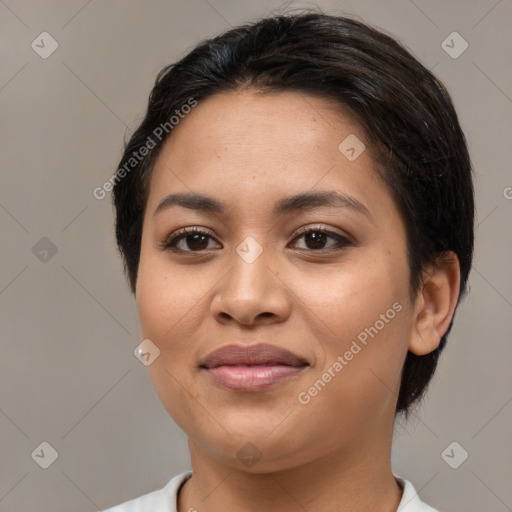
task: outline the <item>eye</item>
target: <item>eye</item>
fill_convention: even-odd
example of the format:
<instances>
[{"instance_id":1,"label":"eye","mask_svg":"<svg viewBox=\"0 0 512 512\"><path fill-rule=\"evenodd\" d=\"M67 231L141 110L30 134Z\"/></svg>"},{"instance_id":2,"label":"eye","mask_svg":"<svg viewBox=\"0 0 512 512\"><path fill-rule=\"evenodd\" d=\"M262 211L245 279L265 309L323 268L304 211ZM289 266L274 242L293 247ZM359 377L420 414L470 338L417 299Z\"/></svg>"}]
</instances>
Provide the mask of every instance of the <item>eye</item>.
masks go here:
<instances>
[{"instance_id":1,"label":"eye","mask_svg":"<svg viewBox=\"0 0 512 512\"><path fill-rule=\"evenodd\" d=\"M194 227L189 228L184 228L162 242L161 247L164 250L174 249L185 252L198 252L212 249L209 245L209 239L214 241L213 237L206 232Z\"/></svg>"},{"instance_id":2,"label":"eye","mask_svg":"<svg viewBox=\"0 0 512 512\"><path fill-rule=\"evenodd\" d=\"M315 251L327 250L335 248L341 249L347 246L354 245L351 241L342 235L330 231L320 227L312 227L302 230L294 240L298 240L304 237L304 242L305 246L297 248L302 249L307 249ZM329 239L334 240L336 243L326 246Z\"/></svg>"},{"instance_id":3,"label":"eye","mask_svg":"<svg viewBox=\"0 0 512 512\"><path fill-rule=\"evenodd\" d=\"M210 247L210 241L215 239L208 233L196 227L188 227L180 230L164 240L161 244L161 250L172 250L191 253L211 250L215 247ZM325 250L338 250L354 244L350 240L342 235L333 232L320 227L310 227L300 231L294 241L304 238L304 246L296 248L318 252ZM331 240L331 244L327 245L329 240Z\"/></svg>"}]
</instances>

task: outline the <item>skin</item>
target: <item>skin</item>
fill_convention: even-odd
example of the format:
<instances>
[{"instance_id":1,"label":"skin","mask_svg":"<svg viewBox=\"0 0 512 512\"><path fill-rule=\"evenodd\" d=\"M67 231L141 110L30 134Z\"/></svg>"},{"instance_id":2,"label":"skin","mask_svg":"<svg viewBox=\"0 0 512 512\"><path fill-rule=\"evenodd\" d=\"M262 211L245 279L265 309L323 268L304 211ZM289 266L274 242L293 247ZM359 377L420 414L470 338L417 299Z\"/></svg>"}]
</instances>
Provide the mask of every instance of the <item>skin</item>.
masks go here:
<instances>
[{"instance_id":1,"label":"skin","mask_svg":"<svg viewBox=\"0 0 512 512\"><path fill-rule=\"evenodd\" d=\"M193 475L179 493L178 510L217 511L305 510L394 512L403 494L391 471L390 456L394 417L402 367L408 350L421 355L436 349L454 313L459 285L459 269L456 257L426 271L424 284L415 297L410 297L405 225L391 195L377 173L363 131L340 106L320 97L295 92L267 93L247 90L215 94L197 105L171 132L154 167L144 219L136 298L142 335L160 348L160 356L148 367L155 390L169 414L188 436ZM272 343L304 358L310 365L296 376L269 389L254 393L234 392L213 383L209 375L198 367L202 358L215 349L233 343L247 344ZM306 406L298 401L298 394L309 389L365 329L371 326L397 302L403 307ZM367 208L368 215L347 207L323 207L276 216L271 210L277 201L292 194L315 191L335 191L355 198ZM197 192L226 202L226 214L202 212L176 205L153 215L159 203L167 194ZM209 235L199 251L191 238L181 240L174 249L161 249L162 242L182 228L196 226ZM296 232L303 227L321 228L345 236L350 242L342 246L332 237L317 245ZM366 144L366 150L352 162L337 147L351 133ZM249 264L235 250L249 235L259 243L263 252ZM250 468L236 454L250 442L261 456Z\"/></svg>"}]
</instances>

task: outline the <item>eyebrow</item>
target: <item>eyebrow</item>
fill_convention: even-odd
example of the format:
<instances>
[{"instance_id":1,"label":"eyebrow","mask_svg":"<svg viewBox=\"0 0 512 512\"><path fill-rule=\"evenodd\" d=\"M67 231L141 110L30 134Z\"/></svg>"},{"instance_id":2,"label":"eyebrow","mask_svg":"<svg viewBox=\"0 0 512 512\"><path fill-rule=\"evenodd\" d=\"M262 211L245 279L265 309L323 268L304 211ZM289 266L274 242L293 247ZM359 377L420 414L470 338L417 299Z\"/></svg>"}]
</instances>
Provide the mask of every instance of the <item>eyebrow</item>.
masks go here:
<instances>
[{"instance_id":1,"label":"eyebrow","mask_svg":"<svg viewBox=\"0 0 512 512\"><path fill-rule=\"evenodd\" d=\"M351 196L334 191L317 191L313 192L306 192L283 198L276 203L273 209L273 213L277 215L283 215L299 211L310 210L323 207L336 208L344 208L352 210L358 213L363 214L372 220L372 216L367 207L355 198ZM226 203L215 198L198 193L176 193L168 195L161 200L153 214L154 216L173 206L179 206L195 210L222 215L228 210Z\"/></svg>"}]
</instances>

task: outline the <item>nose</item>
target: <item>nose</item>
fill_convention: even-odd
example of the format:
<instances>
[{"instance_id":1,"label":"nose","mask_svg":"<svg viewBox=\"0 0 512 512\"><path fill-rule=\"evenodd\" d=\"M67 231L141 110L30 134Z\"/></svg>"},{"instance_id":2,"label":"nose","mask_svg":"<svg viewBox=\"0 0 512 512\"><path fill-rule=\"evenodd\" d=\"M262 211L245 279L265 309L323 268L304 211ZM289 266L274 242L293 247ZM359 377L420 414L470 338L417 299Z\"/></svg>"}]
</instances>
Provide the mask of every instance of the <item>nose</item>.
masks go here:
<instances>
[{"instance_id":1,"label":"nose","mask_svg":"<svg viewBox=\"0 0 512 512\"><path fill-rule=\"evenodd\" d=\"M211 305L212 313L216 320L222 323L236 323L246 326L252 326L258 324L267 324L283 322L290 315L291 307L291 292L287 285L278 274L275 260L271 262L270 255L271 249L266 248L254 261L248 262L234 250L230 262L232 266L220 283Z\"/></svg>"}]
</instances>

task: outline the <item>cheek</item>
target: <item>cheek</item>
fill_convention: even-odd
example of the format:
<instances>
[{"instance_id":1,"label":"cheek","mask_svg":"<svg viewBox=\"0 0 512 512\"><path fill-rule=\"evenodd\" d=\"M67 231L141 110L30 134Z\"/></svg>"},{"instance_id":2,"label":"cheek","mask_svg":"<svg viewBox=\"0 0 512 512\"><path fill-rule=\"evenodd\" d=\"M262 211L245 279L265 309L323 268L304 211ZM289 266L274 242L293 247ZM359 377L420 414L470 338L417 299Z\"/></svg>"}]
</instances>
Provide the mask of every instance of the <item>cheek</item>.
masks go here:
<instances>
[{"instance_id":1,"label":"cheek","mask_svg":"<svg viewBox=\"0 0 512 512\"><path fill-rule=\"evenodd\" d=\"M194 399L196 392L192 383L196 370L196 351L198 347L198 334L207 314L209 291L219 278L218 272L209 271L200 265L188 265L185 269L170 264L165 255L142 249L137 284L136 300L142 339L148 338L160 349L160 356L147 368L155 390L165 408L178 425L190 431L191 426L187 424L187 418L202 416L201 410L193 410L197 403Z\"/></svg>"},{"instance_id":2,"label":"cheek","mask_svg":"<svg viewBox=\"0 0 512 512\"><path fill-rule=\"evenodd\" d=\"M411 311L408 294L408 273L405 258L395 257L388 253L389 257L369 258L366 262L350 261L335 272L327 270L325 275L308 276L304 273L294 279L294 291L304 306L301 315L310 317L310 326L316 326L313 334L319 343L319 355L316 366L302 391L302 402L310 411L320 415L333 404L350 414L350 423L356 422L362 425L377 411L389 410L389 402L396 399L399 387L401 370L407 350L411 326ZM333 411L332 420L337 422L337 413Z\"/></svg>"},{"instance_id":3,"label":"cheek","mask_svg":"<svg viewBox=\"0 0 512 512\"><path fill-rule=\"evenodd\" d=\"M165 261L165 256L149 254L145 255L143 250L139 267L136 298L142 336L158 341L161 350L167 350L168 340L176 338L176 333L184 329L193 330L196 325L197 313L201 307L201 301L206 295L209 285L205 282L204 273L200 275L191 267L186 270L178 270Z\"/></svg>"},{"instance_id":4,"label":"cheek","mask_svg":"<svg viewBox=\"0 0 512 512\"><path fill-rule=\"evenodd\" d=\"M295 301L297 308L302 308L300 314L308 318L308 322L322 331L322 339L327 350L332 349L336 351L342 350L345 344L367 328L371 327L378 321L378 327L386 326L381 331L391 333L389 325L394 324L398 327L395 317L405 317L404 313L398 316L392 306L397 302L404 306L408 301L408 273L405 258L398 254L394 255L387 251L372 251L372 254L355 253L335 266L319 267L309 272L301 268L295 268L286 278L295 295L299 300ZM381 320L380 315L386 316Z\"/></svg>"},{"instance_id":5,"label":"cheek","mask_svg":"<svg viewBox=\"0 0 512 512\"><path fill-rule=\"evenodd\" d=\"M322 422L315 422L310 425L312 432L306 433L305 438L313 434L321 445L328 451L333 431L338 433L337 442L344 445L362 433L372 429L374 424L391 424L400 384L401 369L406 355L406 345L399 342L403 332L404 323L398 316L377 333L369 329L360 331L367 335L364 344L357 336L340 339L339 350L329 351L323 368L317 368L305 384L297 398L302 411L301 417L322 418Z\"/></svg>"}]
</instances>

